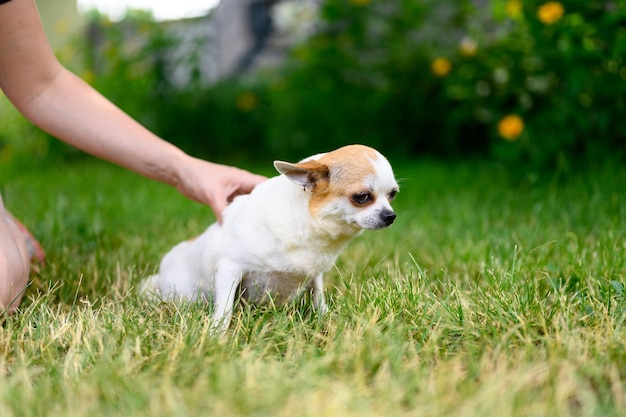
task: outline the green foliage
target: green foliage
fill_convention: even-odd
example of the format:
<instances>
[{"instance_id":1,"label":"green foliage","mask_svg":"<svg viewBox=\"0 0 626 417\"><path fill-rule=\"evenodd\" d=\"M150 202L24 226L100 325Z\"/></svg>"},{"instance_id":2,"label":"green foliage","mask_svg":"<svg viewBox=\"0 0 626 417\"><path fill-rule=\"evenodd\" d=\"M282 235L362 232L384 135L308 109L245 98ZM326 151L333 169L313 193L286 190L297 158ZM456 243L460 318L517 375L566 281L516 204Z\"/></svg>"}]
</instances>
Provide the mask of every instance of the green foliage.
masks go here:
<instances>
[{"instance_id":1,"label":"green foliage","mask_svg":"<svg viewBox=\"0 0 626 417\"><path fill-rule=\"evenodd\" d=\"M626 131L622 122L626 84L626 68L623 63L625 8L624 2L598 2L492 1L489 7L475 8L470 2L354 1L328 0L323 9L324 25L317 36L295 50L284 81L290 88L276 99L288 103L278 108L284 137L295 131L310 143L360 141L417 154L431 152L447 155L472 151L495 156L508 161L529 161L537 166L550 166L555 162L583 156L593 158L623 150ZM506 134L507 127L499 124L509 114L520 118L523 130Z\"/></svg>"},{"instance_id":2,"label":"green foliage","mask_svg":"<svg viewBox=\"0 0 626 417\"><path fill-rule=\"evenodd\" d=\"M12 105L0 89L0 165L4 165L17 158L22 159L26 154L29 160L46 156L48 149L48 142L45 135L26 120Z\"/></svg>"},{"instance_id":3,"label":"green foliage","mask_svg":"<svg viewBox=\"0 0 626 417\"><path fill-rule=\"evenodd\" d=\"M389 150L417 153L432 151L442 154L450 154L463 149L463 137L459 140L455 130L459 127L446 118L446 103L441 82L430 72L430 58L437 50L449 48L444 44L456 35L450 35L467 16L464 12L469 2L455 2L453 8L448 4L409 1L367 2L326 1L321 13L324 24L317 35L294 50L283 77L282 90L275 93L277 123L273 127L275 136L287 138L294 135L311 148L319 144L321 149L331 148L339 143L360 142Z\"/></svg>"},{"instance_id":4,"label":"green foliage","mask_svg":"<svg viewBox=\"0 0 626 417\"><path fill-rule=\"evenodd\" d=\"M524 2L520 14L513 17L511 29L503 39L489 44L483 53L488 54L492 59L483 58L486 68L499 69L508 76L506 82L490 85L490 89L495 92L494 97L485 97L480 105L488 108L495 120L507 113L517 113L525 122L526 130L517 144L504 144L500 140L497 151L507 156L524 157L541 164L554 162L559 158L580 155L595 158L614 152L623 152L626 131L621 120L626 89L626 70L623 65L624 32L623 26L626 21L626 2L585 2L581 1L545 2ZM560 5L564 15L558 14Z\"/></svg>"},{"instance_id":5,"label":"green foliage","mask_svg":"<svg viewBox=\"0 0 626 417\"><path fill-rule=\"evenodd\" d=\"M622 118L626 105L626 68L623 57L626 50L626 2L545 1L491 0L487 6L476 7L473 1L353 0L327 0L321 5L319 27L313 36L295 46L281 67L209 85L200 77L199 51L192 48L186 56L172 60L183 43L165 23L156 23L147 13L131 12L124 21L113 24L102 16L92 14L88 32L61 59L68 64L80 59L78 72L98 90L154 132L190 152L214 159L237 159L262 156L297 158L356 141L380 148L387 154L457 156L471 154L494 158L510 163L527 163L536 168L557 167L562 170L578 160L599 160L609 155L623 155L626 131ZM184 82L175 82L176 67L185 66L192 76ZM5 131L2 143L19 140ZM56 141L42 149L58 149Z\"/></svg>"},{"instance_id":6,"label":"green foliage","mask_svg":"<svg viewBox=\"0 0 626 417\"><path fill-rule=\"evenodd\" d=\"M199 47L188 42L183 46L190 52L185 55L175 53L184 44L168 23L155 22L150 14L137 11L127 14L123 21L113 24L106 17L96 14L91 15L87 38L82 41L86 52L84 77L99 91L133 117L159 135L188 151L213 159L227 156L232 160L240 153L249 156L254 152L249 147L258 140L260 146L264 145L262 116L259 106L260 95L249 87L231 82L224 82L208 87L201 76ZM180 81L176 73L179 68L185 68L188 78ZM247 153L238 150L248 149Z\"/></svg>"}]
</instances>

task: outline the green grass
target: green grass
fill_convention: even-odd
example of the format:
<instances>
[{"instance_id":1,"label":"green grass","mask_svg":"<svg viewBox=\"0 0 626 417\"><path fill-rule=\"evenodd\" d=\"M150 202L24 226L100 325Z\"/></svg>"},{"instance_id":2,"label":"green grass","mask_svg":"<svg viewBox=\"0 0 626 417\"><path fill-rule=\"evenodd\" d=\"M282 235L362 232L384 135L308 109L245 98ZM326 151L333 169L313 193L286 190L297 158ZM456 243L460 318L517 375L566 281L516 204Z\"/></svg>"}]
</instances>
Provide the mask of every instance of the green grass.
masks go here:
<instances>
[{"instance_id":1,"label":"green grass","mask_svg":"<svg viewBox=\"0 0 626 417\"><path fill-rule=\"evenodd\" d=\"M295 306L279 310L238 307L228 334L222 339L211 338L208 307L200 305L157 304L138 301L133 290L141 278L155 270L160 256L176 242L199 233L214 219L208 209L184 199L173 190L108 165L91 161L68 165L41 164L17 175L9 163L0 173L0 188L6 204L36 233L48 250L48 268L34 278L19 316L7 317L0 333L0 416L153 416L157 415L292 416L617 416L626 414L626 305L624 288L626 268L626 205L624 189L626 170L615 165L559 178L519 181L497 167L471 163L448 165L423 161L395 165L403 188L395 203L399 218L391 229L367 233L351 243L327 278L331 314L320 319L308 309Z\"/></svg>"}]
</instances>

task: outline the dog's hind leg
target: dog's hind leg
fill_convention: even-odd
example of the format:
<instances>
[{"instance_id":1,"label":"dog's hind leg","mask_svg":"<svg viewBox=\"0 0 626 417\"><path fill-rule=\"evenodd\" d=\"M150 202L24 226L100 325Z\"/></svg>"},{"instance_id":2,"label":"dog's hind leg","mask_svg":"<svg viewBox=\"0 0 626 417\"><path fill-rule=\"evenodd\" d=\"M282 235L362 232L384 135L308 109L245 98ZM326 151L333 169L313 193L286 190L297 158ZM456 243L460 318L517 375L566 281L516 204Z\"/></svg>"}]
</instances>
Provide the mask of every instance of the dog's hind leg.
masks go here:
<instances>
[{"instance_id":1,"label":"dog's hind leg","mask_svg":"<svg viewBox=\"0 0 626 417\"><path fill-rule=\"evenodd\" d=\"M159 276L156 274L145 278L142 280L137 288L137 294L146 299L158 299L160 296L160 291L158 286L158 282Z\"/></svg>"}]
</instances>

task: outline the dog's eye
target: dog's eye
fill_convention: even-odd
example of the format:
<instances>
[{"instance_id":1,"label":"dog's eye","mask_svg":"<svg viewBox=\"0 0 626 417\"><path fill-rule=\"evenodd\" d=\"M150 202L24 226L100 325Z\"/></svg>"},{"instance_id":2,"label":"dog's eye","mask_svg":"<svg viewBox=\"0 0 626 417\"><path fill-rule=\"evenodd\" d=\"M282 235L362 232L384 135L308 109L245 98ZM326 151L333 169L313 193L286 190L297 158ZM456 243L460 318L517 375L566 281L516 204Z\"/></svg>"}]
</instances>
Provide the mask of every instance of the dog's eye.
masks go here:
<instances>
[{"instance_id":1,"label":"dog's eye","mask_svg":"<svg viewBox=\"0 0 626 417\"><path fill-rule=\"evenodd\" d=\"M389 201L393 201L395 198L397 194L398 190L392 190L387 196Z\"/></svg>"},{"instance_id":2,"label":"dog's eye","mask_svg":"<svg viewBox=\"0 0 626 417\"><path fill-rule=\"evenodd\" d=\"M373 195L367 192L362 192L364 193L359 193L352 196L352 200L357 204L362 205L367 203L373 200Z\"/></svg>"}]
</instances>

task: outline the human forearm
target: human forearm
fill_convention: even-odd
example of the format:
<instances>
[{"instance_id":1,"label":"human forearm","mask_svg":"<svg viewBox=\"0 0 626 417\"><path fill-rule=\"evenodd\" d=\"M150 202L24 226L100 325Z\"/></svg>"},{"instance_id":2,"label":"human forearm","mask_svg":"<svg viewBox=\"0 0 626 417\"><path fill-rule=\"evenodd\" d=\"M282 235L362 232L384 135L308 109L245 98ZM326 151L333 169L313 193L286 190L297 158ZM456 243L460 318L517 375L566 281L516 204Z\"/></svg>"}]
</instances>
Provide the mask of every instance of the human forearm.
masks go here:
<instances>
[{"instance_id":1,"label":"human forearm","mask_svg":"<svg viewBox=\"0 0 626 417\"><path fill-rule=\"evenodd\" d=\"M173 145L161 139L150 132L69 71L63 69L40 95L31 101L19 107L28 118L40 127L62 140L91 154L130 169L142 175L174 186L184 195L192 199L210 205L221 222L221 212L235 195L250 192L255 185L265 179L239 169L205 161L189 156Z\"/></svg>"},{"instance_id":2,"label":"human forearm","mask_svg":"<svg viewBox=\"0 0 626 417\"><path fill-rule=\"evenodd\" d=\"M120 110L97 92L69 71L62 69L55 78L41 94L31 101L19 106L22 113L39 127L56 137L88 153L130 169L144 176L174 185L178 182L177 171L182 159L189 158L182 151L157 137Z\"/></svg>"}]
</instances>

